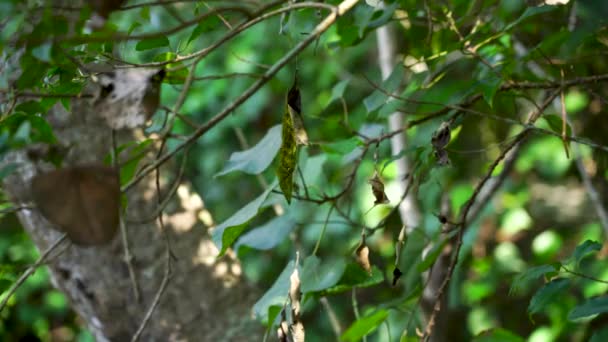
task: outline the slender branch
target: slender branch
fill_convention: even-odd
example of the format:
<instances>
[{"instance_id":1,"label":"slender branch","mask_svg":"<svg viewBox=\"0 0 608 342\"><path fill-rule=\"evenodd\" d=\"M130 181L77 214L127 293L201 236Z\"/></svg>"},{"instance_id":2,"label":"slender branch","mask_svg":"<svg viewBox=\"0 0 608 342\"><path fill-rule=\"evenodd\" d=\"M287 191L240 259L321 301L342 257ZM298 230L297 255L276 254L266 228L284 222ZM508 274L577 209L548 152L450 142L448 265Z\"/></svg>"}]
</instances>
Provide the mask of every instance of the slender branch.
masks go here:
<instances>
[{"instance_id":1,"label":"slender branch","mask_svg":"<svg viewBox=\"0 0 608 342\"><path fill-rule=\"evenodd\" d=\"M506 156L508 152L527 137L531 131L530 129L524 129L501 153L490 166L485 176L478 184L466 204L462 212L460 221L456 237L456 245L448 269L446 276L438 290L433 310L428 320L427 325L423 333L422 340L428 340L432 332L433 324L436 316L441 308L439 304L444 293L450 281L459 258L459 254L462 246L464 233L467 227L469 211L470 211L485 184L490 178L496 168ZM533 125L538 119L553 100L559 95L561 88L552 92L538 109L530 115L527 125Z\"/></svg>"},{"instance_id":2,"label":"slender branch","mask_svg":"<svg viewBox=\"0 0 608 342\"><path fill-rule=\"evenodd\" d=\"M302 51L324 32L342 15L352 8L359 0L345 0L338 6L336 11L327 16L313 31L307 38L302 41L292 49L282 58L278 61L257 81L223 110L198 129L183 142L176 146L172 152L169 152L159 158L151 165L147 167L134 179L123 187L123 192L131 188L145 176L167 161L177 152L196 141L200 137L228 116L234 110L254 94L291 60Z\"/></svg>"}]
</instances>

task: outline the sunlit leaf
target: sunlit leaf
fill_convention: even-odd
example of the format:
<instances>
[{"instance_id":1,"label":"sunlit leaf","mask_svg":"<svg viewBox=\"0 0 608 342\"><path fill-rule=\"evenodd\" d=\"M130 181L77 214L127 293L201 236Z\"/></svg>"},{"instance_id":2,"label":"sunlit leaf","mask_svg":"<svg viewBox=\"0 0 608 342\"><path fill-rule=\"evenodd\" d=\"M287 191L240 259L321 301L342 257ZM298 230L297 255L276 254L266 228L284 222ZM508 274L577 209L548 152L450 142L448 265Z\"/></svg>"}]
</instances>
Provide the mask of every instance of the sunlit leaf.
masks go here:
<instances>
[{"instance_id":1,"label":"sunlit leaf","mask_svg":"<svg viewBox=\"0 0 608 342\"><path fill-rule=\"evenodd\" d=\"M381 309L368 316L363 317L354 322L344 333L341 337L341 341L359 341L365 336L377 329L379 325L383 323L388 316L389 312L387 310Z\"/></svg>"},{"instance_id":2,"label":"sunlit leaf","mask_svg":"<svg viewBox=\"0 0 608 342\"><path fill-rule=\"evenodd\" d=\"M265 200L273 189L276 183L273 183L268 189L254 200L239 210L229 218L215 228L212 234L212 239L220 251L219 256L222 256L225 252L236 240L244 230L246 225L252 218L256 216Z\"/></svg>"},{"instance_id":3,"label":"sunlit leaf","mask_svg":"<svg viewBox=\"0 0 608 342\"><path fill-rule=\"evenodd\" d=\"M249 174L258 174L264 171L272 162L281 147L281 125L277 125L272 127L260 141L254 146L246 151L234 152L226 163L224 167L216 176L220 176L235 171L242 171Z\"/></svg>"},{"instance_id":4,"label":"sunlit leaf","mask_svg":"<svg viewBox=\"0 0 608 342\"><path fill-rule=\"evenodd\" d=\"M236 243L234 249L238 251L240 246L247 246L254 249L263 250L271 249L281 243L295 227L296 223L289 215L283 215L274 218L265 224L255 228L242 235Z\"/></svg>"}]
</instances>

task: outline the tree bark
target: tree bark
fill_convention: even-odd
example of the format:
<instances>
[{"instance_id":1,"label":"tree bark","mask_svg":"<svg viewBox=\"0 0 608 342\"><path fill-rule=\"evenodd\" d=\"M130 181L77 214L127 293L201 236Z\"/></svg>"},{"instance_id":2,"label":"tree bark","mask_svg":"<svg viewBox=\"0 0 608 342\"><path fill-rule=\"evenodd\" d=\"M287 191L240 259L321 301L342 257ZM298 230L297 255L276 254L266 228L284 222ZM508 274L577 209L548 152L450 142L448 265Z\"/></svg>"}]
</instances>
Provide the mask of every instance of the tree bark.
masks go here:
<instances>
[{"instance_id":1,"label":"tree bark","mask_svg":"<svg viewBox=\"0 0 608 342\"><path fill-rule=\"evenodd\" d=\"M199 197L191 193L187 186L182 185L178 197L163 214L172 257L168 284L141 336L140 341L261 341L262 327L251 319L250 309L260 293L244 282L238 261L229 256L216 260L217 250L210 238L209 227L203 225L198 217L205 209ZM145 218L155 214L157 199L153 174L127 193L126 227L134 272L139 284L142 299L138 302L135 298L120 233L106 246L83 248L64 241L64 250L47 262L53 284L67 295L73 308L85 322L97 341L129 341L137 330L156 296L165 273L166 257L166 244L157 219L141 224L128 224L129 220ZM71 114L58 105L53 109L47 118L52 125L56 136L63 146L71 146L62 166L102 161L110 151L112 131L89 120L93 112L90 101L73 100ZM48 166L43 163L28 159L27 153L20 151L11 155L9 159L20 163L20 168L5 180L4 189L17 206L31 202L30 182L33 176ZM18 218L40 251L44 251L62 235L34 208L18 211ZM117 135L118 145L134 138L132 132L124 132ZM170 166L161 169L161 177L166 180ZM62 201L62 194L58 191L56 201Z\"/></svg>"}]
</instances>

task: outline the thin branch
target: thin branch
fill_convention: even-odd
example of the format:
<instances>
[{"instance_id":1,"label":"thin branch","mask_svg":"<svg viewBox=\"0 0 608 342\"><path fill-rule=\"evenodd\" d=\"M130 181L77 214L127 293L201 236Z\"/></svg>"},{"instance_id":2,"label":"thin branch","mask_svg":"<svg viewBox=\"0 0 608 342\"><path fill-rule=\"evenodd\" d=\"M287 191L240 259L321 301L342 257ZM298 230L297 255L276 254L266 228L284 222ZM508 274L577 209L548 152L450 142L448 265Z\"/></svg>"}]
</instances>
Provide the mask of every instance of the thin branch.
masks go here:
<instances>
[{"instance_id":1,"label":"thin branch","mask_svg":"<svg viewBox=\"0 0 608 342\"><path fill-rule=\"evenodd\" d=\"M501 153L490 166L486 174L478 184L466 204L462 212L460 221L456 237L456 247L449 265L447 273L445 278L438 290L434 308L428 320L427 325L423 333L422 340L427 340L431 336L435 318L441 308L439 304L444 293L450 281L459 258L459 254L462 246L464 233L467 227L468 219L468 214L485 184L490 178L496 168L506 156L508 152L527 137L531 131L530 129L524 129ZM561 88L552 92L538 109L530 115L527 125L533 125L553 100L559 95Z\"/></svg>"},{"instance_id":2,"label":"thin branch","mask_svg":"<svg viewBox=\"0 0 608 342\"><path fill-rule=\"evenodd\" d=\"M139 285L133 265L133 256L130 250L128 238L127 229L125 223L125 211L121 210L120 213L119 221L121 236L124 252L124 260L127 265L128 270L133 290L133 292L136 302L140 303L139 302L141 298L140 295L140 289ZM120 167L118 163L118 158L116 153L117 149L116 138L116 131L112 130L111 136L112 146L112 161L116 170L117 174L120 175Z\"/></svg>"},{"instance_id":3,"label":"thin branch","mask_svg":"<svg viewBox=\"0 0 608 342\"><path fill-rule=\"evenodd\" d=\"M169 152L159 158L151 165L142 170L139 175L123 187L123 192L131 188L145 176L167 161L177 152L196 141L200 137L224 119L244 102L254 94L291 60L302 51L324 32L342 15L352 8L359 0L345 0L338 6L336 11L332 13L315 28L312 33L292 49L282 58L278 61L257 81L223 110L198 129L183 142L176 146L172 152Z\"/></svg>"},{"instance_id":4,"label":"thin branch","mask_svg":"<svg viewBox=\"0 0 608 342\"><path fill-rule=\"evenodd\" d=\"M5 296L0 304L0 313L4 309L9 299L14 293L27 279L30 276L34 273L39 266L43 265L49 256L63 241L67 239L67 235L64 233L48 248L44 251L37 261L24 272L18 279L4 294Z\"/></svg>"}]
</instances>

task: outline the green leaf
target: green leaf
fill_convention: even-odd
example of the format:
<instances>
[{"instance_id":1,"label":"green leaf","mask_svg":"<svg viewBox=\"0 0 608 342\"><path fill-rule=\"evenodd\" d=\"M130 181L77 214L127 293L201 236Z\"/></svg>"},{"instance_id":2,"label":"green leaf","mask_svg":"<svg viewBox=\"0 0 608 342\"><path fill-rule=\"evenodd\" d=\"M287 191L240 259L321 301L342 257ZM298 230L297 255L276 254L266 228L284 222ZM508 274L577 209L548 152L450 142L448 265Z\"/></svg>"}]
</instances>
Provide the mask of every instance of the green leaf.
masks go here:
<instances>
[{"instance_id":1,"label":"green leaf","mask_svg":"<svg viewBox=\"0 0 608 342\"><path fill-rule=\"evenodd\" d=\"M561 278L560 279L556 279L546 284L535 293L530 302L528 308L528 313L532 315L539 312L546 307L549 303L559 301L559 295L563 292L568 288L569 284L569 280Z\"/></svg>"},{"instance_id":2,"label":"green leaf","mask_svg":"<svg viewBox=\"0 0 608 342\"><path fill-rule=\"evenodd\" d=\"M482 91L484 99L489 106L493 108L493 100L495 95L497 91L500 87L503 81L496 75L492 72L489 72L484 79L481 79L479 85Z\"/></svg>"},{"instance_id":3,"label":"green leaf","mask_svg":"<svg viewBox=\"0 0 608 342\"><path fill-rule=\"evenodd\" d=\"M339 281L343 274L346 267L346 265L343 259L337 259L331 262L328 262L321 265L321 260L315 256L309 256L304 261L300 278L301 278L301 291L304 293L321 291L335 285Z\"/></svg>"},{"instance_id":4,"label":"green leaf","mask_svg":"<svg viewBox=\"0 0 608 342\"><path fill-rule=\"evenodd\" d=\"M608 296L604 296L587 300L586 302L582 304L577 306L571 310L568 316L568 320L574 320L594 315L608 312Z\"/></svg>"},{"instance_id":5,"label":"green leaf","mask_svg":"<svg viewBox=\"0 0 608 342\"><path fill-rule=\"evenodd\" d=\"M496 329L491 329L483 332L476 336L473 340L473 342L524 342L525 340L521 337L508 330L500 328L494 328Z\"/></svg>"},{"instance_id":6,"label":"green leaf","mask_svg":"<svg viewBox=\"0 0 608 342\"><path fill-rule=\"evenodd\" d=\"M294 270L294 262L292 259L286 266L274 283L258 301L253 305L253 312L256 318L262 321L265 321L270 318L268 315L270 306L278 306L282 307L287 297L290 284L290 276ZM268 321L269 325L273 322Z\"/></svg>"},{"instance_id":7,"label":"green leaf","mask_svg":"<svg viewBox=\"0 0 608 342\"><path fill-rule=\"evenodd\" d=\"M147 155L143 152L153 143L153 139L146 139L140 143L135 147L129 151L129 159L120 169L120 183L124 185L130 181L135 175L139 162ZM119 147L117 153L120 153L121 147Z\"/></svg>"},{"instance_id":8,"label":"green leaf","mask_svg":"<svg viewBox=\"0 0 608 342\"><path fill-rule=\"evenodd\" d=\"M530 268L514 277L509 293L510 295L513 294L520 293L530 282L539 278L549 273L557 272L560 268L560 264L558 263L556 264L546 265L542 265Z\"/></svg>"},{"instance_id":9,"label":"green leaf","mask_svg":"<svg viewBox=\"0 0 608 342\"><path fill-rule=\"evenodd\" d=\"M238 170L250 174L261 174L270 165L278 152L281 145L281 125L277 125L272 127L260 141L254 146L247 150L233 153L225 164L223 169L215 175L217 177Z\"/></svg>"},{"instance_id":10,"label":"green leaf","mask_svg":"<svg viewBox=\"0 0 608 342\"><path fill-rule=\"evenodd\" d=\"M542 116L543 119L546 120L551 130L561 135L562 133L563 122L562 117L554 114L547 114ZM572 132L571 127L567 122L566 125L566 134L571 137Z\"/></svg>"},{"instance_id":11,"label":"green leaf","mask_svg":"<svg viewBox=\"0 0 608 342\"><path fill-rule=\"evenodd\" d=\"M504 29L503 31L507 31L517 25L524 20L530 17L540 14L552 11L558 6L539 6L537 7L527 7L525 11L522 14L522 15L512 22L507 25Z\"/></svg>"},{"instance_id":12,"label":"green leaf","mask_svg":"<svg viewBox=\"0 0 608 342\"><path fill-rule=\"evenodd\" d=\"M394 66L394 68L390 76L379 86L382 89L377 89L372 92L369 96L365 98L363 102L368 113L369 113L377 109L388 101L389 97L387 94L391 94L395 92L401 83L403 76L403 69L401 65Z\"/></svg>"},{"instance_id":13,"label":"green leaf","mask_svg":"<svg viewBox=\"0 0 608 342\"><path fill-rule=\"evenodd\" d=\"M239 237L245 228L246 224L254 217L256 216L262 205L265 200L276 185L274 182L268 189L254 200L243 207L233 215L215 228L212 234L212 239L220 251L219 256L222 256L230 245Z\"/></svg>"},{"instance_id":14,"label":"green leaf","mask_svg":"<svg viewBox=\"0 0 608 342\"><path fill-rule=\"evenodd\" d=\"M240 246L247 246L254 249L261 250L268 250L273 248L282 242L286 238L296 225L296 222L287 214L275 218L263 225L255 228L242 235L236 243L234 248L237 252Z\"/></svg>"},{"instance_id":15,"label":"green leaf","mask_svg":"<svg viewBox=\"0 0 608 342\"><path fill-rule=\"evenodd\" d=\"M419 264L417 266L417 270L419 273L425 271L431 267L434 263L439 255L440 255L448 241L448 239L444 239L441 243L435 245L431 250L426 256L424 260Z\"/></svg>"},{"instance_id":16,"label":"green leaf","mask_svg":"<svg viewBox=\"0 0 608 342\"><path fill-rule=\"evenodd\" d=\"M340 280L336 285L320 292L320 295L331 295L351 290L353 288L357 288L370 287L378 284L384 281L384 277L381 271L376 266L372 266L372 270L371 275L356 263L348 263Z\"/></svg>"},{"instance_id":17,"label":"green leaf","mask_svg":"<svg viewBox=\"0 0 608 342\"><path fill-rule=\"evenodd\" d=\"M221 24L220 20L218 16L211 16L200 22L193 30L187 42L188 45L195 39L199 37L203 33L210 32Z\"/></svg>"},{"instance_id":18,"label":"green leaf","mask_svg":"<svg viewBox=\"0 0 608 342\"><path fill-rule=\"evenodd\" d=\"M341 81L336 84L332 89L332 93L330 98L327 103L326 106L330 104L334 101L343 97L344 92L351 79L350 78Z\"/></svg>"},{"instance_id":19,"label":"green leaf","mask_svg":"<svg viewBox=\"0 0 608 342\"><path fill-rule=\"evenodd\" d=\"M162 47L169 46L169 41L167 37L164 36L142 40L137 43L135 47L136 51L143 51Z\"/></svg>"},{"instance_id":20,"label":"green leaf","mask_svg":"<svg viewBox=\"0 0 608 342\"><path fill-rule=\"evenodd\" d=\"M364 145L359 137L352 137L347 139L321 145L321 148L327 153L340 155L344 156L350 153L357 148Z\"/></svg>"},{"instance_id":21,"label":"green leaf","mask_svg":"<svg viewBox=\"0 0 608 342\"><path fill-rule=\"evenodd\" d=\"M297 146L295 138L295 132L290 114L287 108L283 116L282 129L282 143L279 152L279 164L276 172L279 182L280 187L288 203L290 203L293 189L293 175L296 167L297 159Z\"/></svg>"},{"instance_id":22,"label":"green leaf","mask_svg":"<svg viewBox=\"0 0 608 342\"><path fill-rule=\"evenodd\" d=\"M571 258L572 258L577 267L581 260L590 254L596 252L600 251L602 247L602 244L596 241L586 240L581 244L576 247L574 252Z\"/></svg>"},{"instance_id":23,"label":"green leaf","mask_svg":"<svg viewBox=\"0 0 608 342\"><path fill-rule=\"evenodd\" d=\"M386 310L382 309L377 311L370 315L361 318L354 322L344 333L341 337L341 340L346 341L359 341L365 336L377 329L379 325L383 323L388 316L389 312Z\"/></svg>"}]
</instances>

